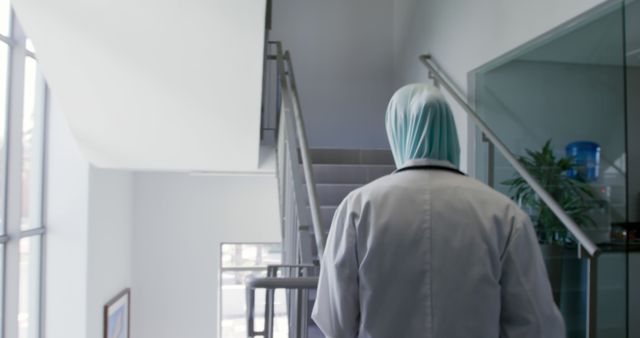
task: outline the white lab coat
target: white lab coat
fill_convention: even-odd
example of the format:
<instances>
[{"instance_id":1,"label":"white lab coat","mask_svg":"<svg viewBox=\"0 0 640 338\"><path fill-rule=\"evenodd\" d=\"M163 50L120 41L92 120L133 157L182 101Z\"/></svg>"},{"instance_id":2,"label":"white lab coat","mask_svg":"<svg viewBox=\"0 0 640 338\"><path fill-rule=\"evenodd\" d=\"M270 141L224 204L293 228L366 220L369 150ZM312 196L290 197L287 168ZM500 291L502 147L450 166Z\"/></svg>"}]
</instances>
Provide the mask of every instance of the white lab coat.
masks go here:
<instances>
[{"instance_id":1,"label":"white lab coat","mask_svg":"<svg viewBox=\"0 0 640 338\"><path fill-rule=\"evenodd\" d=\"M338 208L334 216L322 262L317 295L312 317L327 337L336 338L558 338L565 337L564 322L553 300L547 274L533 227L527 215L506 197L473 179L457 173L439 169L414 169L388 175L350 193ZM424 165L452 166L447 162L430 160L411 160L407 166Z\"/></svg>"}]
</instances>

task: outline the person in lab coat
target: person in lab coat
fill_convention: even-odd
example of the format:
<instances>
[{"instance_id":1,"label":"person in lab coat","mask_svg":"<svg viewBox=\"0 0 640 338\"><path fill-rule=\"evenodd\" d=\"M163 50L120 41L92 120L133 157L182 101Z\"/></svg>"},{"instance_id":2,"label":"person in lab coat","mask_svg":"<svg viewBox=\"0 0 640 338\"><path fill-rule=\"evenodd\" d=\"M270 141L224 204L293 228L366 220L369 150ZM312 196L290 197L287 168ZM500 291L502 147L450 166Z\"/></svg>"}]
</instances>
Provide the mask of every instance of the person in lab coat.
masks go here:
<instances>
[{"instance_id":1,"label":"person in lab coat","mask_svg":"<svg viewBox=\"0 0 640 338\"><path fill-rule=\"evenodd\" d=\"M389 104L386 117L386 128L394 159L398 170L350 193L339 206L334 216L322 259L318 288L312 318L327 337L334 338L500 338L565 338L564 322L554 302L541 252L530 218L508 198L458 171L459 147L455 124L449 106L437 88L424 84L412 84L402 88L394 94Z\"/></svg>"}]
</instances>

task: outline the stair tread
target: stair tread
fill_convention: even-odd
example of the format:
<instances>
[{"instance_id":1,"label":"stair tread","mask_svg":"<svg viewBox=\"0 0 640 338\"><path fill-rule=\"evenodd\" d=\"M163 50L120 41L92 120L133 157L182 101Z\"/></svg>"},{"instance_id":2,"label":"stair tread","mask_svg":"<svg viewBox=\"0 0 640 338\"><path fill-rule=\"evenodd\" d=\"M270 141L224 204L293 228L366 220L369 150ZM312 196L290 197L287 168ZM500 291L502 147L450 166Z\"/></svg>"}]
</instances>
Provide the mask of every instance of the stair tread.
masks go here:
<instances>
[{"instance_id":1,"label":"stair tread","mask_svg":"<svg viewBox=\"0 0 640 338\"><path fill-rule=\"evenodd\" d=\"M313 163L322 163L359 164L393 164L393 157L391 151L388 149L342 149L320 148L314 148L309 151Z\"/></svg>"},{"instance_id":2,"label":"stair tread","mask_svg":"<svg viewBox=\"0 0 640 338\"><path fill-rule=\"evenodd\" d=\"M313 164L314 181L318 184L365 184L391 173L395 170L395 166L391 165L374 165L352 164Z\"/></svg>"},{"instance_id":3,"label":"stair tread","mask_svg":"<svg viewBox=\"0 0 640 338\"><path fill-rule=\"evenodd\" d=\"M365 184L359 183L316 183L316 187L352 187L356 188L361 187ZM306 185L306 183L303 184Z\"/></svg>"},{"instance_id":4,"label":"stair tread","mask_svg":"<svg viewBox=\"0 0 640 338\"><path fill-rule=\"evenodd\" d=\"M362 163L312 163L312 167L325 167L329 166L342 167L393 167L395 170L395 164L389 164L391 163L383 164L378 164L374 163L370 164Z\"/></svg>"}]
</instances>

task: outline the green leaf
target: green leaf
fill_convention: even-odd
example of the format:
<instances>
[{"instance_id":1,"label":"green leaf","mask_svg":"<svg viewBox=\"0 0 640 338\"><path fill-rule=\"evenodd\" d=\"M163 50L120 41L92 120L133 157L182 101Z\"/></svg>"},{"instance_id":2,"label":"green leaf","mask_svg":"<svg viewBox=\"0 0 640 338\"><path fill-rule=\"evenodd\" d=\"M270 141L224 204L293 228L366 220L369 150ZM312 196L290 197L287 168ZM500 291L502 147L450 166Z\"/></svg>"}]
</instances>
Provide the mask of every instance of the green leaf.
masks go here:
<instances>
[{"instance_id":1,"label":"green leaf","mask_svg":"<svg viewBox=\"0 0 640 338\"><path fill-rule=\"evenodd\" d=\"M571 218L582 226L592 226L596 223L589 217L588 213L594 205L593 200L596 196L590 185L582 180L568 177L565 172L572 168L574 162L571 157L556 158L554 154L551 140L547 140L540 151L525 149L526 155L518 157L519 162L560 205ZM508 187L513 199L519 202L524 207L530 209L534 212L535 226L543 233L554 234L549 236L560 242L565 242L570 240L568 232L561 222L531 188L527 182L517 174L514 178L506 180L500 183Z\"/></svg>"}]
</instances>

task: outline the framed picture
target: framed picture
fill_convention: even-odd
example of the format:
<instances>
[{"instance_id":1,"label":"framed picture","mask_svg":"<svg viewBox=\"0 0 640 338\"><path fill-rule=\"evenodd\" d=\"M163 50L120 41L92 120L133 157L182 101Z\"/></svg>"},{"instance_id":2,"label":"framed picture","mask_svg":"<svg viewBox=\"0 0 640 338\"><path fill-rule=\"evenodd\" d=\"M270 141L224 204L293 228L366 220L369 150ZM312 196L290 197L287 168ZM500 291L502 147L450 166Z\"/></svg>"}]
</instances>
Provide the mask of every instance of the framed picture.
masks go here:
<instances>
[{"instance_id":1,"label":"framed picture","mask_svg":"<svg viewBox=\"0 0 640 338\"><path fill-rule=\"evenodd\" d=\"M104 338L129 338L130 334L130 289L125 289L109 301L104 307Z\"/></svg>"}]
</instances>

